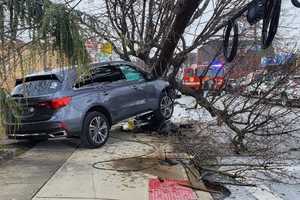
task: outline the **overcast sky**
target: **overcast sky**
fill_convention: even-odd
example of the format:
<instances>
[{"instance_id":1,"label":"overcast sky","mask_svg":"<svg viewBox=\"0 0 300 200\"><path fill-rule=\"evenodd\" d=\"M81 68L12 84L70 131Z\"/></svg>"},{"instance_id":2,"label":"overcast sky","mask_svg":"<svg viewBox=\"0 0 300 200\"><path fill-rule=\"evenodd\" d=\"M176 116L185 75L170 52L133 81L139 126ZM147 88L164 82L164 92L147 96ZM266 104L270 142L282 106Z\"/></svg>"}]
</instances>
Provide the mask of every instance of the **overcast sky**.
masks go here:
<instances>
[{"instance_id":1,"label":"overcast sky","mask_svg":"<svg viewBox=\"0 0 300 200\"><path fill-rule=\"evenodd\" d=\"M297 45L299 48L300 46L300 42L299 44L300 38L300 8L297 8L293 6L290 0L283 0L282 16L280 24L281 26L279 30L279 34L287 38L287 40L293 44L299 43Z\"/></svg>"}]
</instances>

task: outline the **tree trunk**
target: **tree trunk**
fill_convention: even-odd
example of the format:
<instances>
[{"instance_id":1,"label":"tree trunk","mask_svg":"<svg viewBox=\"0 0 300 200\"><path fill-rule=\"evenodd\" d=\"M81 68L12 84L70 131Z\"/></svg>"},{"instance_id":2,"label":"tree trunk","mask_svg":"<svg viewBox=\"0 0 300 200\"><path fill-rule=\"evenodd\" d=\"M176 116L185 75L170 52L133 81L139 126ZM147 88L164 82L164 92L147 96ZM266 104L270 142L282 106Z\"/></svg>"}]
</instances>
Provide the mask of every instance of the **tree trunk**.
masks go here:
<instances>
[{"instance_id":1,"label":"tree trunk","mask_svg":"<svg viewBox=\"0 0 300 200\"><path fill-rule=\"evenodd\" d=\"M175 50L181 37L189 23L194 13L198 7L202 0L181 0L177 2L176 17L166 38L164 41L159 58L155 64L155 65L153 69L153 74L159 77L163 76L164 74L167 70Z\"/></svg>"}]
</instances>

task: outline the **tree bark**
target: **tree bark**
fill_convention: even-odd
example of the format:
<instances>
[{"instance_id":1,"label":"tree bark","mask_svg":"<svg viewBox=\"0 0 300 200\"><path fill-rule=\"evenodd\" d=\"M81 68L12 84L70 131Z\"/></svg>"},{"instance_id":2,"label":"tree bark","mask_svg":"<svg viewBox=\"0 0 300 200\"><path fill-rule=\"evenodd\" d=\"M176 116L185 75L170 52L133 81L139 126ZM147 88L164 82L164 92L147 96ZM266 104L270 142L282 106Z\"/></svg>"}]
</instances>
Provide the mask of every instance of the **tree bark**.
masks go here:
<instances>
[{"instance_id":1,"label":"tree bark","mask_svg":"<svg viewBox=\"0 0 300 200\"><path fill-rule=\"evenodd\" d=\"M164 75L168 68L173 55L176 48L180 39L189 23L194 13L198 7L202 0L181 0L177 2L176 17L168 34L162 46L161 52L159 58L155 64L153 70L153 74L158 77L160 77Z\"/></svg>"}]
</instances>

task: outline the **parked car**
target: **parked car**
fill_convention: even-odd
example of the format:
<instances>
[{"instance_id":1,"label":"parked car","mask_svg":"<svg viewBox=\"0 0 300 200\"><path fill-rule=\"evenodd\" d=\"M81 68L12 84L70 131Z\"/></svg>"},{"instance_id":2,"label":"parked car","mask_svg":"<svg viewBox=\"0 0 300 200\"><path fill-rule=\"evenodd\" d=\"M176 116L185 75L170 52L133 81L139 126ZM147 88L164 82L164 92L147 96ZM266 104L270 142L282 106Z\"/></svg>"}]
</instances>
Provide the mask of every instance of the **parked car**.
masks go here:
<instances>
[{"instance_id":1,"label":"parked car","mask_svg":"<svg viewBox=\"0 0 300 200\"><path fill-rule=\"evenodd\" d=\"M35 139L41 137L52 137L60 135L71 136L80 136L82 142L85 146L94 148L102 146L107 140L109 136L111 126L121 121L140 114L152 112L154 120L165 120L170 119L173 113L173 101L170 94L170 88L169 83L163 80L153 78L151 74L143 71L131 63L122 61L118 62L113 62L93 64L85 75L78 75L75 69L61 69L37 74L29 75L22 79L16 81L16 86L10 95L18 104L22 111L17 113L14 109L8 112L6 125L8 138L20 139L24 138Z\"/></svg>"}]
</instances>

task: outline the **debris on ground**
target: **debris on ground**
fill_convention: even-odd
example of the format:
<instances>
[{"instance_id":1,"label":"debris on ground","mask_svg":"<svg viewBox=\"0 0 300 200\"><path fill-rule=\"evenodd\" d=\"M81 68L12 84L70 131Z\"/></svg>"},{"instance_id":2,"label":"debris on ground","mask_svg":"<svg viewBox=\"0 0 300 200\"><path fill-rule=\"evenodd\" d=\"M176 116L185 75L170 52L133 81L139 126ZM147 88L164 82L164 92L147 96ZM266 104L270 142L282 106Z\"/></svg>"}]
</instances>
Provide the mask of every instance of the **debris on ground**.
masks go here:
<instances>
[{"instance_id":1,"label":"debris on ground","mask_svg":"<svg viewBox=\"0 0 300 200\"><path fill-rule=\"evenodd\" d=\"M166 159L160 161L160 163L161 165L172 166L178 165L180 163L178 161L166 158Z\"/></svg>"},{"instance_id":2,"label":"debris on ground","mask_svg":"<svg viewBox=\"0 0 300 200\"><path fill-rule=\"evenodd\" d=\"M151 115L149 116L143 116L137 117L133 119L129 119L126 123L122 125L121 130L127 132L133 132L137 133L142 132L150 133L152 132L156 132L162 135L171 135L177 133L179 127L174 123L171 120L159 121L154 120Z\"/></svg>"},{"instance_id":3,"label":"debris on ground","mask_svg":"<svg viewBox=\"0 0 300 200\"><path fill-rule=\"evenodd\" d=\"M195 169L199 171L199 174L195 181L189 186L197 188L197 183L203 181L207 189L213 191L219 191L218 193L210 192L216 200L222 200L231 194L230 199L240 196L246 191L252 193L257 190L256 193L261 193L264 187L270 188L263 193L272 193L272 191L281 197L289 197L285 199L296 199L292 196L297 196L300 192L296 189L299 185L298 181L293 185L289 184L294 182L290 179L284 183L276 183L277 179L282 176L278 175L278 177L271 176L269 179L272 185L265 181L257 179L257 182L251 181L259 174L258 178L265 178L260 173L254 172L240 178L231 177L229 171L227 175L219 173L227 170L219 167L228 159L231 164L236 162L240 163L241 156L235 158L231 141L231 134L223 123L219 118L213 117L204 109L200 108L195 108L189 109L189 105L193 105L194 98L184 97L176 100L174 114L171 120L152 125L149 120L145 123L144 119L136 119L136 124L138 128L131 131L134 132L155 134L159 133L162 136L172 136L168 138L177 138L176 153L170 151L166 152L162 151L158 166L163 166L167 167L176 166L176 162L183 162L188 165L192 165ZM294 145L290 150L294 158L299 159L298 146ZM293 164L295 174L299 174L298 165ZM247 196L248 200L256 199L252 195ZM292 192L287 193L285 188L291 188ZM247 155L243 159L250 159ZM287 176L289 179L291 176ZM255 195L260 196L260 194Z\"/></svg>"}]
</instances>

